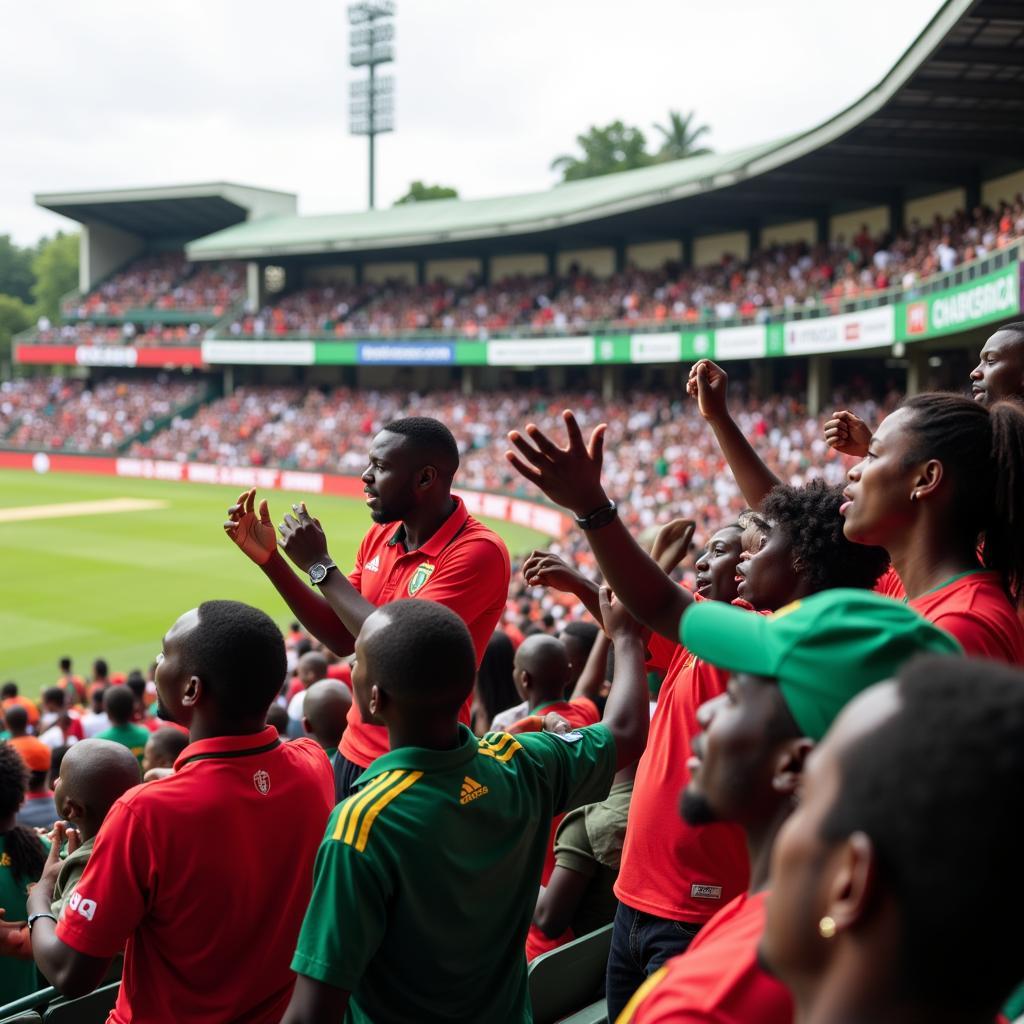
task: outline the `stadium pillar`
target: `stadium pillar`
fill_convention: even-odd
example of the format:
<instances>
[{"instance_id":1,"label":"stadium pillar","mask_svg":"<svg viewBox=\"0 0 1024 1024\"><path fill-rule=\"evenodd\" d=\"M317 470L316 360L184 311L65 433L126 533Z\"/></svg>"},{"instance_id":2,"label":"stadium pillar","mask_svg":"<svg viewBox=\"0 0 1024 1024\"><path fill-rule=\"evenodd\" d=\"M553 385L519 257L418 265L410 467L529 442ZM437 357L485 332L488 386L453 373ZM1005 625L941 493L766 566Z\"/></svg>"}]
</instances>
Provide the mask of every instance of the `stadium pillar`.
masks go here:
<instances>
[{"instance_id":1,"label":"stadium pillar","mask_svg":"<svg viewBox=\"0 0 1024 1024\"><path fill-rule=\"evenodd\" d=\"M826 244L829 242L830 228L830 216L826 213L821 213L815 219L816 228L815 237L816 244Z\"/></svg>"},{"instance_id":2,"label":"stadium pillar","mask_svg":"<svg viewBox=\"0 0 1024 1024\"><path fill-rule=\"evenodd\" d=\"M481 257L480 262L480 279L482 284L486 286L490 286L491 282L492 257L488 254Z\"/></svg>"},{"instance_id":3,"label":"stadium pillar","mask_svg":"<svg viewBox=\"0 0 1024 1024\"><path fill-rule=\"evenodd\" d=\"M828 397L830 386L830 378L831 360L828 356L820 355L809 356L808 366L807 403L808 411L811 416L818 416Z\"/></svg>"},{"instance_id":4,"label":"stadium pillar","mask_svg":"<svg viewBox=\"0 0 1024 1024\"><path fill-rule=\"evenodd\" d=\"M418 286L423 286L426 282L426 262L421 259L416 261L416 282Z\"/></svg>"},{"instance_id":5,"label":"stadium pillar","mask_svg":"<svg viewBox=\"0 0 1024 1024\"><path fill-rule=\"evenodd\" d=\"M965 184L965 207L968 214L981 205L981 180L979 175L975 173Z\"/></svg>"},{"instance_id":6,"label":"stadium pillar","mask_svg":"<svg viewBox=\"0 0 1024 1024\"><path fill-rule=\"evenodd\" d=\"M602 401L609 402L615 398L617 391L617 367L611 364L607 364L602 367Z\"/></svg>"},{"instance_id":7,"label":"stadium pillar","mask_svg":"<svg viewBox=\"0 0 1024 1024\"><path fill-rule=\"evenodd\" d=\"M762 230L760 223L752 223L748 230L749 238L749 252L752 254L761 250Z\"/></svg>"},{"instance_id":8,"label":"stadium pillar","mask_svg":"<svg viewBox=\"0 0 1024 1024\"><path fill-rule=\"evenodd\" d=\"M626 268L627 259L626 254L626 246L625 242L621 240L615 243L614 250L614 265L616 273L622 273Z\"/></svg>"},{"instance_id":9,"label":"stadium pillar","mask_svg":"<svg viewBox=\"0 0 1024 1024\"><path fill-rule=\"evenodd\" d=\"M557 262L558 252L554 249L550 249L545 252L547 266L546 273L548 277L555 277L557 274Z\"/></svg>"},{"instance_id":10,"label":"stadium pillar","mask_svg":"<svg viewBox=\"0 0 1024 1024\"><path fill-rule=\"evenodd\" d=\"M907 352L907 365L906 394L911 397L927 389L927 366L928 356L919 346L909 345Z\"/></svg>"},{"instance_id":11,"label":"stadium pillar","mask_svg":"<svg viewBox=\"0 0 1024 1024\"><path fill-rule=\"evenodd\" d=\"M356 286L362 286L364 282L364 264L361 262L357 262L354 266L354 282Z\"/></svg>"},{"instance_id":12,"label":"stadium pillar","mask_svg":"<svg viewBox=\"0 0 1024 1024\"><path fill-rule=\"evenodd\" d=\"M903 227L904 215L904 205L902 195L894 198L888 203L889 213L889 231L894 234L901 231Z\"/></svg>"},{"instance_id":13,"label":"stadium pillar","mask_svg":"<svg viewBox=\"0 0 1024 1024\"><path fill-rule=\"evenodd\" d=\"M233 394L234 386L234 368L230 365L224 367L223 376L223 397L229 397Z\"/></svg>"},{"instance_id":14,"label":"stadium pillar","mask_svg":"<svg viewBox=\"0 0 1024 1024\"><path fill-rule=\"evenodd\" d=\"M687 268L692 267L693 251L693 237L691 232L685 232L680 236L681 256L680 260L682 267Z\"/></svg>"},{"instance_id":15,"label":"stadium pillar","mask_svg":"<svg viewBox=\"0 0 1024 1024\"><path fill-rule=\"evenodd\" d=\"M470 396L474 394L474 374L472 366L463 366L461 372L461 393L465 396Z\"/></svg>"},{"instance_id":16,"label":"stadium pillar","mask_svg":"<svg viewBox=\"0 0 1024 1024\"><path fill-rule=\"evenodd\" d=\"M260 265L254 261L246 263L246 294L245 307L247 312L255 313L263 306L263 276Z\"/></svg>"}]
</instances>

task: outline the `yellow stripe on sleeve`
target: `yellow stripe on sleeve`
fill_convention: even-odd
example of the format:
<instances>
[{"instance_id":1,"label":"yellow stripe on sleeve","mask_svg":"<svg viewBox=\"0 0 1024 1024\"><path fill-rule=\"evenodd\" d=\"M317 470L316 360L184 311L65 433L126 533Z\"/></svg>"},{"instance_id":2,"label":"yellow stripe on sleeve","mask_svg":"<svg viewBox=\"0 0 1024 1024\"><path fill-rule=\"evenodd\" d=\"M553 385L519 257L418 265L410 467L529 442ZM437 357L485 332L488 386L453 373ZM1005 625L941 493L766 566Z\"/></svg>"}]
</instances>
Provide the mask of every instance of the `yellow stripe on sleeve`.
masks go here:
<instances>
[{"instance_id":1,"label":"yellow stripe on sleeve","mask_svg":"<svg viewBox=\"0 0 1024 1024\"><path fill-rule=\"evenodd\" d=\"M369 810L364 817L355 846L356 850L360 852L364 851L374 822L383 809L403 792L411 787L422 777L423 773L419 771L413 771L403 778L395 785L387 789L377 800ZM346 843L351 842L346 836Z\"/></svg>"},{"instance_id":2,"label":"yellow stripe on sleeve","mask_svg":"<svg viewBox=\"0 0 1024 1024\"><path fill-rule=\"evenodd\" d=\"M348 798L343 805L332 836L333 840L340 840L350 819L354 819L365 804L371 802L380 789L386 786L396 772L390 771L383 773L368 784L364 790Z\"/></svg>"},{"instance_id":3,"label":"yellow stripe on sleeve","mask_svg":"<svg viewBox=\"0 0 1024 1024\"><path fill-rule=\"evenodd\" d=\"M478 750L479 754L493 758L500 762L508 762L518 751L522 750L521 744L510 735L505 738L511 742L494 746L481 744ZM506 749L501 750L502 746Z\"/></svg>"}]
</instances>

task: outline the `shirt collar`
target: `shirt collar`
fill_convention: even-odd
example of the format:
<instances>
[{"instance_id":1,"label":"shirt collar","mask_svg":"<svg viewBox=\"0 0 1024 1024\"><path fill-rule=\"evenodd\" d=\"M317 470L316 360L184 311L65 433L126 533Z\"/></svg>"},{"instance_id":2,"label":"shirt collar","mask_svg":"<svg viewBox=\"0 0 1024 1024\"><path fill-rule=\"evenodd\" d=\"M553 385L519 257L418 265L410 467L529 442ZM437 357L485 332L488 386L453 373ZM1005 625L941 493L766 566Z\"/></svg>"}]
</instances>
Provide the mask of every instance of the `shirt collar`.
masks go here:
<instances>
[{"instance_id":1,"label":"shirt collar","mask_svg":"<svg viewBox=\"0 0 1024 1024\"><path fill-rule=\"evenodd\" d=\"M261 732L239 735L214 737L190 743L181 753L174 763L174 770L178 771L188 761L200 755L207 756L222 754L239 756L250 750L259 750L276 741L279 737L276 728L268 725Z\"/></svg>"},{"instance_id":2,"label":"shirt collar","mask_svg":"<svg viewBox=\"0 0 1024 1024\"><path fill-rule=\"evenodd\" d=\"M439 750L409 746L396 749L376 759L356 780L356 785L362 785L383 772L398 769L432 772L445 771L462 765L473 759L478 753L478 739L466 725L459 723L459 745L450 750Z\"/></svg>"},{"instance_id":3,"label":"shirt collar","mask_svg":"<svg viewBox=\"0 0 1024 1024\"><path fill-rule=\"evenodd\" d=\"M453 495L456 505L454 510L448 518L430 538L414 552L407 552L423 555L429 557L435 557L440 554L466 522L469 514L462 499ZM394 546L405 541L406 533L404 523L399 523L388 540L386 546Z\"/></svg>"}]
</instances>

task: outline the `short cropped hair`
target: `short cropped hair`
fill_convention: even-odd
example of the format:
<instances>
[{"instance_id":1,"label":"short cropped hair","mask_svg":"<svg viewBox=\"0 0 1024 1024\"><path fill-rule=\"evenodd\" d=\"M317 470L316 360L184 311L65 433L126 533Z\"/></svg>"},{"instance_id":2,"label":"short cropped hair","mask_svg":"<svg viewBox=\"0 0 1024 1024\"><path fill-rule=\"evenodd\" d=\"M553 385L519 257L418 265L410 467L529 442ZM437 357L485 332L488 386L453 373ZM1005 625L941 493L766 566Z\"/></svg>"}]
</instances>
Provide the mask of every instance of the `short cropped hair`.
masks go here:
<instances>
[{"instance_id":1,"label":"short cropped hair","mask_svg":"<svg viewBox=\"0 0 1024 1024\"><path fill-rule=\"evenodd\" d=\"M426 600L404 599L383 605L374 615L385 617L386 625L374 630L364 644L371 681L402 703L419 703L425 706L451 706L454 711L463 703L473 688L476 672L476 654L468 628L459 616L443 605Z\"/></svg>"},{"instance_id":2,"label":"short cropped hair","mask_svg":"<svg viewBox=\"0 0 1024 1024\"><path fill-rule=\"evenodd\" d=\"M383 430L406 437L414 447L426 457L436 463L436 468L446 476L453 477L459 466L460 459L457 442L448 427L437 419L426 417L407 417L384 424Z\"/></svg>"},{"instance_id":3,"label":"short cropped hair","mask_svg":"<svg viewBox=\"0 0 1024 1024\"><path fill-rule=\"evenodd\" d=\"M222 713L237 718L264 716L280 689L287 673L287 659L282 634L274 622L265 612L237 601L211 600L198 606L198 624L182 638L181 649L183 666L188 673L199 678Z\"/></svg>"},{"instance_id":4,"label":"short cropped hair","mask_svg":"<svg viewBox=\"0 0 1024 1024\"><path fill-rule=\"evenodd\" d=\"M898 676L899 711L843 753L839 793L820 830L826 842L839 842L855 832L867 833L877 852L880 882L900 904L903 925L899 969L906 998L936 1005L982 1011L989 1002L1002 1002L1019 980L1024 956L1024 932L1015 926L1024 914L1024 891L1019 884L1020 857L1024 844L1024 823L1019 804L1024 787L1024 680L1020 671L995 663L926 657L913 660ZM971 921L971 942L949 927L951 921Z\"/></svg>"},{"instance_id":5,"label":"short cropped hair","mask_svg":"<svg viewBox=\"0 0 1024 1024\"><path fill-rule=\"evenodd\" d=\"M782 485L775 486L764 499L759 510L761 516L774 522L790 541L793 556L801 562L801 576L816 592L834 587L871 589L890 563L889 554L882 548L853 543L845 538L839 509L843 501L841 486L831 486L818 479L801 487Z\"/></svg>"},{"instance_id":6,"label":"short cropped hair","mask_svg":"<svg viewBox=\"0 0 1024 1024\"><path fill-rule=\"evenodd\" d=\"M105 710L112 724L121 725L129 723L133 716L135 705L135 696L127 686L118 685L105 689L103 701Z\"/></svg>"}]
</instances>

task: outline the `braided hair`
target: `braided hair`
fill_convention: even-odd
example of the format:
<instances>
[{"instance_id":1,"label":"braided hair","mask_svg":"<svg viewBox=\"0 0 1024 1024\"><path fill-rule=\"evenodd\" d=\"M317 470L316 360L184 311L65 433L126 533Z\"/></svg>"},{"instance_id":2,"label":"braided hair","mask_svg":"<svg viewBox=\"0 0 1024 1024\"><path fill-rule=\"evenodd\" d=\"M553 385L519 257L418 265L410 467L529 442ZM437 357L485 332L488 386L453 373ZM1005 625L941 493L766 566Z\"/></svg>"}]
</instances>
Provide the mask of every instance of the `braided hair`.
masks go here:
<instances>
[{"instance_id":1,"label":"braided hair","mask_svg":"<svg viewBox=\"0 0 1024 1024\"><path fill-rule=\"evenodd\" d=\"M6 832L1 834L4 841L4 855L9 861L8 866L19 885L38 881L46 860L46 852L37 834L31 829L15 824ZM12 818L21 804L28 785L28 769L15 748L6 743L0 743L0 819Z\"/></svg>"}]
</instances>

